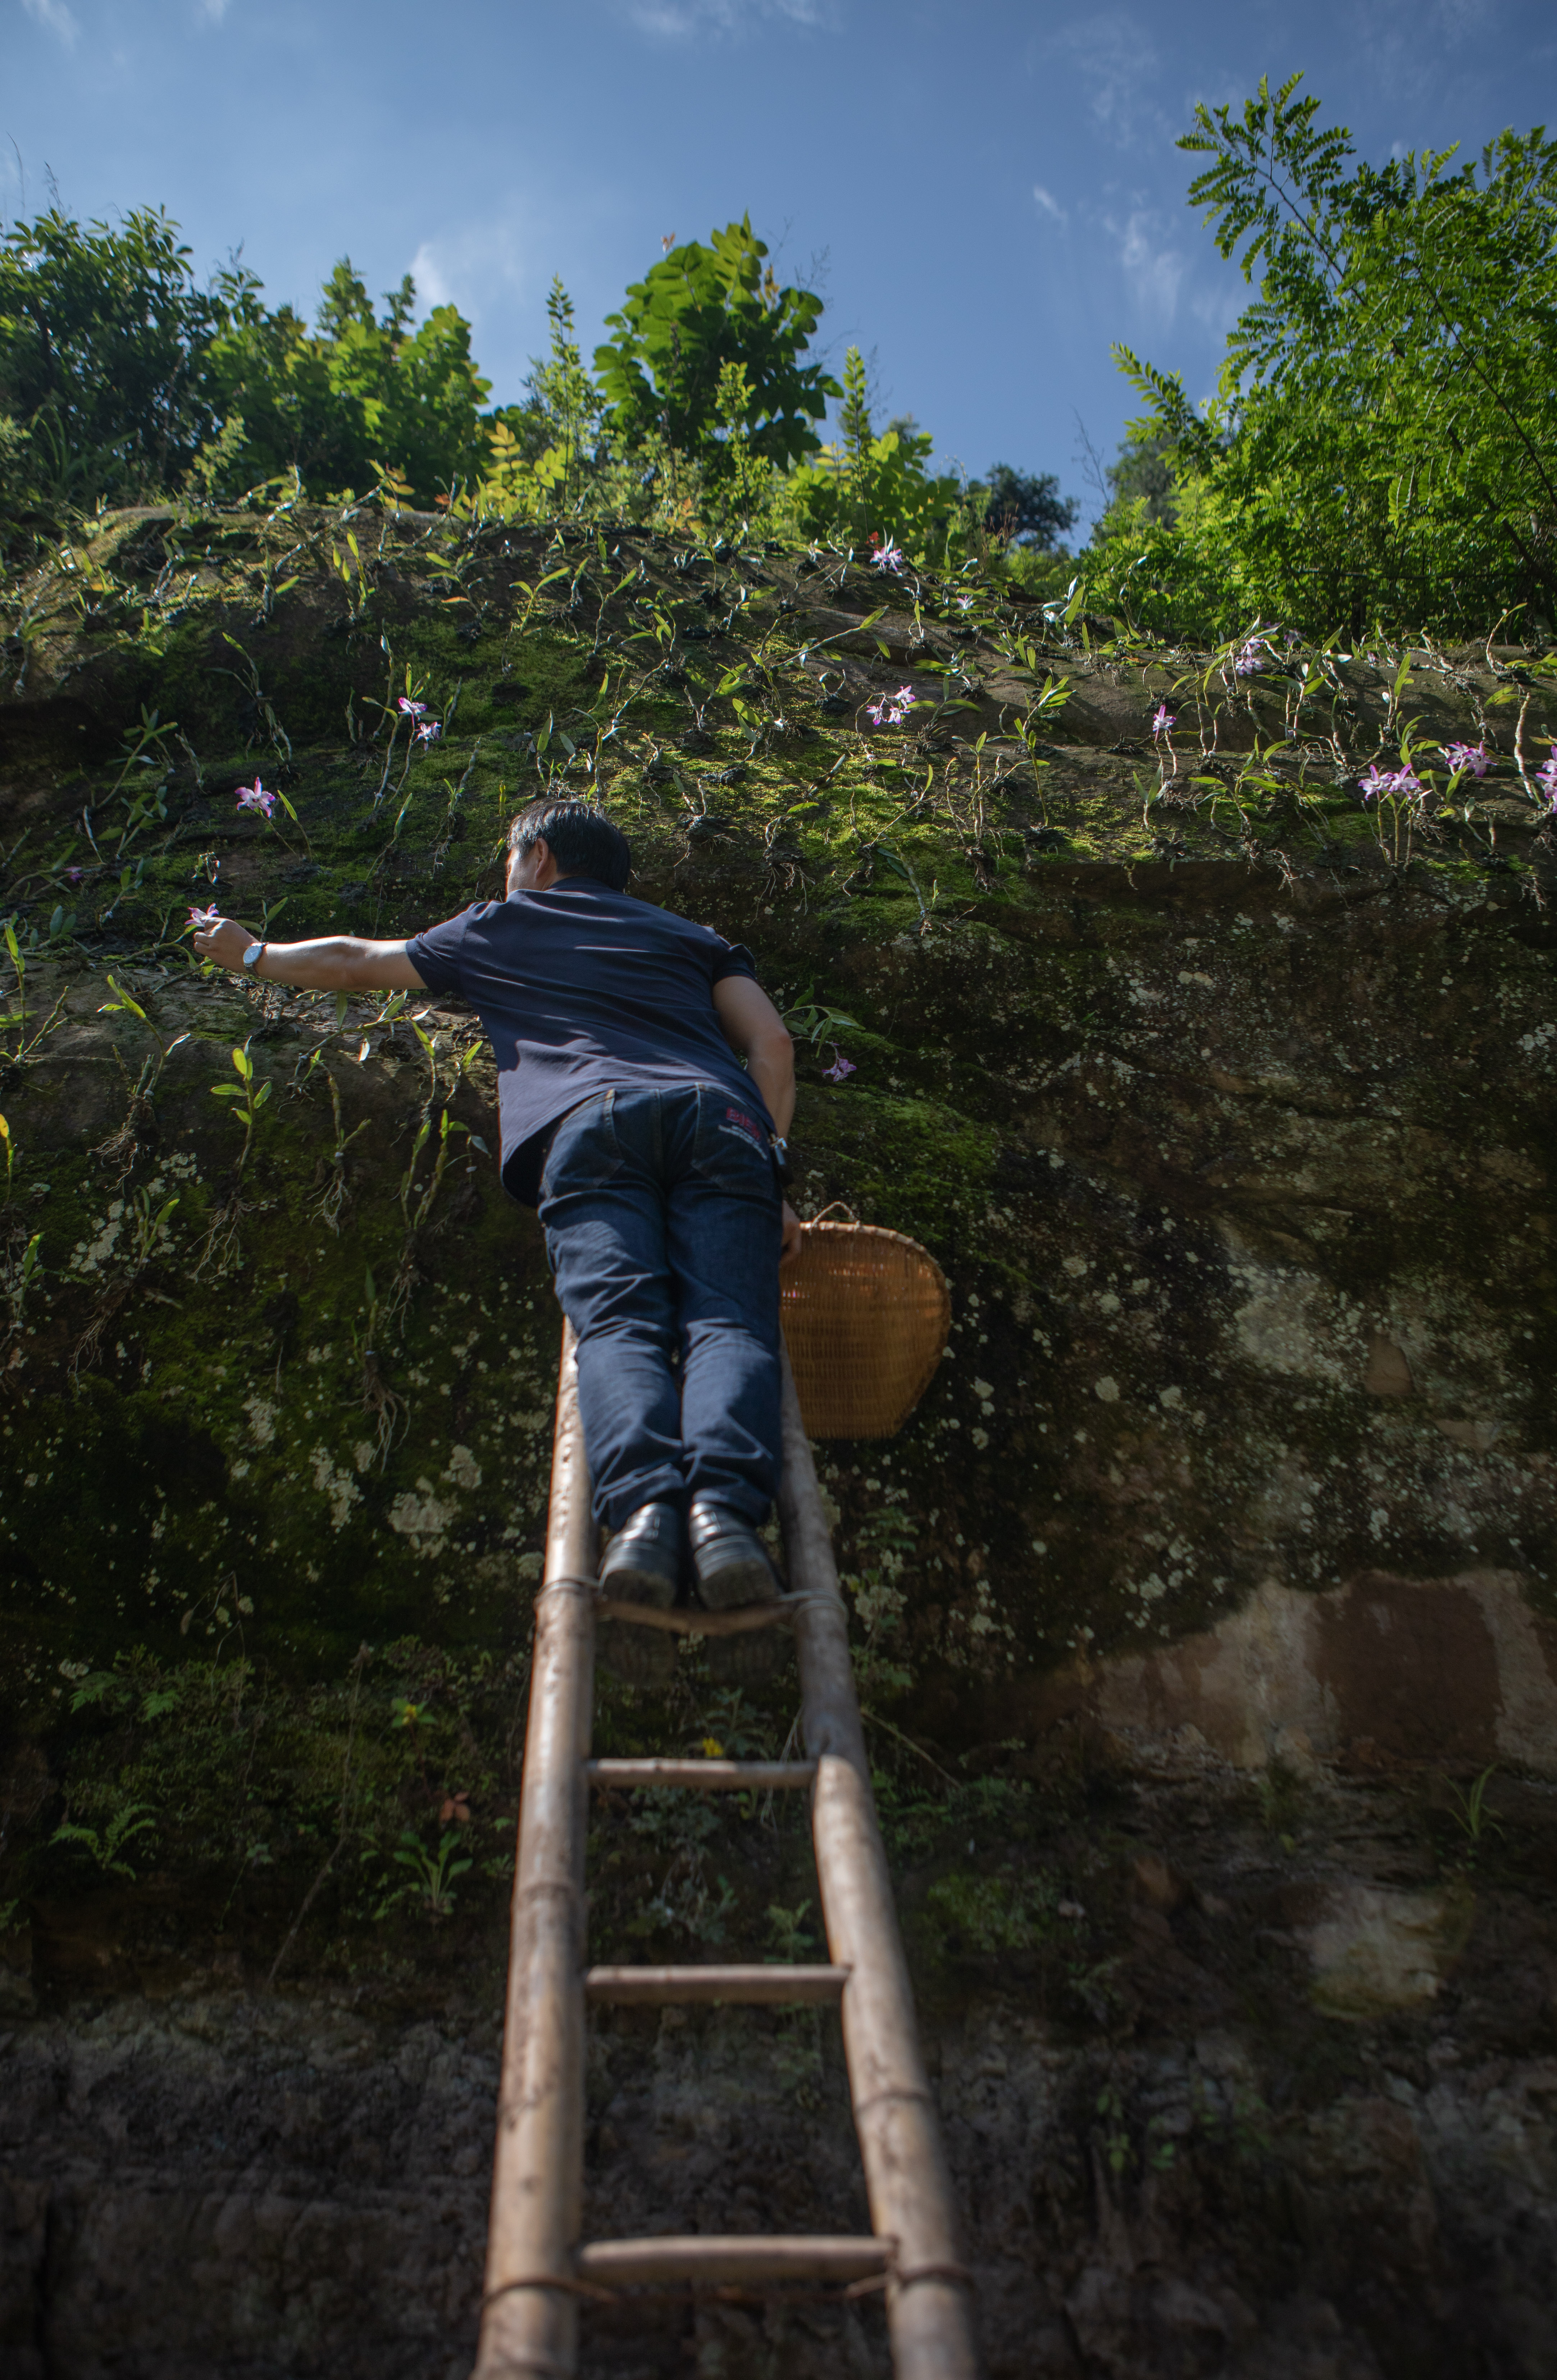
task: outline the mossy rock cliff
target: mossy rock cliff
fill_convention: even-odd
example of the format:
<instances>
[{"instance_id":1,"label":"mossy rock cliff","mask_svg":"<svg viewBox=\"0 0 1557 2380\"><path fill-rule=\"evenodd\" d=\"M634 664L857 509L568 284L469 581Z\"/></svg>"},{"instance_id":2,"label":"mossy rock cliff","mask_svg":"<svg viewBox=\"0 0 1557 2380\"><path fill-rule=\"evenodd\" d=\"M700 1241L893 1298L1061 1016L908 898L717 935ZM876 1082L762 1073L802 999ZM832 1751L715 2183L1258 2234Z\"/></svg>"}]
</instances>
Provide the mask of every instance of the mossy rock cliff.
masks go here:
<instances>
[{"instance_id":1,"label":"mossy rock cliff","mask_svg":"<svg viewBox=\"0 0 1557 2380\"><path fill-rule=\"evenodd\" d=\"M422 516L122 514L15 581L0 720L6 960L0 1949L8 2259L0 2341L17 2374L459 2373L476 2307L510 1863L560 1328L538 1228L496 1182L490 1060L469 1018L430 1001L335 1000L203 975L184 928L195 902L277 931L407 933L500 888L505 820L547 783L594 789L633 840L638 890L745 941L799 1035L798 1202L915 1233L954 1284L948 1360L898 1440L821 1447L891 1846L997 2373L1418 2374L1544 2368L1529 2325L1552 2272L1551 2195L1508 2180L1508 2128L1549 2158L1557 1684L1554 854L1527 773L1544 721L1516 651L1292 657L1248 681L1202 657L1070 637L996 588L887 587L840 554L685 550L641 529L454 528ZM836 2040L812 2017L603 2018L590 2053L594 2228L862 2224ZM594 1955L802 1954L818 1937L802 1813L630 1798L599 1811L590 1849ZM600 2315L587 2369L614 2374L880 2372L880 2317L836 2305ZM781 1749L796 1694L719 1695L694 1649L664 1702L602 1688L597 1750ZM1405 822L1361 802L1356 780L1408 712L1418 735L1487 739L1488 777ZM269 825L235 802L255 774L284 797Z\"/></svg>"}]
</instances>

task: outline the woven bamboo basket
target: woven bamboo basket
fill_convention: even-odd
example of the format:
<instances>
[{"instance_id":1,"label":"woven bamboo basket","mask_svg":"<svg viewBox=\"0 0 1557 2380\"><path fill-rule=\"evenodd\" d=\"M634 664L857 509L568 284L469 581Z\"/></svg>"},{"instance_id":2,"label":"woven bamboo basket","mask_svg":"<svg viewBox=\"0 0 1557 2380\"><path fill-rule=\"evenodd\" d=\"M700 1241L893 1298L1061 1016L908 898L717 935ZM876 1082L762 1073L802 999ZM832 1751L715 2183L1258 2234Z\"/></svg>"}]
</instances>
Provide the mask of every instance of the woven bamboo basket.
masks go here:
<instances>
[{"instance_id":1,"label":"woven bamboo basket","mask_svg":"<svg viewBox=\"0 0 1557 2380\"><path fill-rule=\"evenodd\" d=\"M928 1251L906 1235L870 1225L820 1220L802 1226L799 1253L782 1271L781 1317L808 1437L876 1439L894 1436L917 1405L941 1361L950 1327L950 1295L943 1274Z\"/></svg>"}]
</instances>

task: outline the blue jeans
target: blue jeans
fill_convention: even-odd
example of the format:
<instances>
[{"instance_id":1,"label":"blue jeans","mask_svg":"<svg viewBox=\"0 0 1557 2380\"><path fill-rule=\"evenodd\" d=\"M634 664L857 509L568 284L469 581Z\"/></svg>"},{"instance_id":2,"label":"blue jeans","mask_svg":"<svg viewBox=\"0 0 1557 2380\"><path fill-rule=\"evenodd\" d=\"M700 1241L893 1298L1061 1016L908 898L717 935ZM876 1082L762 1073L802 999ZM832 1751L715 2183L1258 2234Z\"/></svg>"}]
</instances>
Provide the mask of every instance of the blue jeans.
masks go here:
<instances>
[{"instance_id":1,"label":"blue jeans","mask_svg":"<svg viewBox=\"0 0 1557 2380\"><path fill-rule=\"evenodd\" d=\"M689 1085L666 1090L609 1089L566 1116L555 1131L542 1171L539 1208L560 1302L577 1333L579 1402L596 1517L614 1531L643 1503L711 1498L760 1525L777 1488L780 1441L779 1286L782 1200L761 1115L713 1086Z\"/></svg>"}]
</instances>

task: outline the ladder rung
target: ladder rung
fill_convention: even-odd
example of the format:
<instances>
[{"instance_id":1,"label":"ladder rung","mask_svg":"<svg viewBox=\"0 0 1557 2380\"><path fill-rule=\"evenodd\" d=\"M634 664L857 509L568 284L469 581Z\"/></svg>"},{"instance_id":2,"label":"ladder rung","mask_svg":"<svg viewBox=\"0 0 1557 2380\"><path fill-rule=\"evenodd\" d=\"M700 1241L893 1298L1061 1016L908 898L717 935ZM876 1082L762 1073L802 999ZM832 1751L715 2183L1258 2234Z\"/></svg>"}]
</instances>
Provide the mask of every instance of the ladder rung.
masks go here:
<instances>
[{"instance_id":1,"label":"ladder rung","mask_svg":"<svg viewBox=\"0 0 1557 2380\"><path fill-rule=\"evenodd\" d=\"M591 1784L602 1790L658 1786L691 1788L707 1791L751 1791L797 1790L811 1783L816 1774L816 1762L744 1761L727 1759L651 1758L597 1759L586 1763L586 1772Z\"/></svg>"},{"instance_id":2,"label":"ladder rung","mask_svg":"<svg viewBox=\"0 0 1557 2380\"><path fill-rule=\"evenodd\" d=\"M581 2246L578 2255L578 2277L604 2286L676 2282L744 2283L809 2279L841 2283L868 2277L888 2270L895 2252L894 2240L852 2237L800 2236L785 2238L689 2236L602 2240Z\"/></svg>"},{"instance_id":3,"label":"ladder rung","mask_svg":"<svg viewBox=\"0 0 1557 2380\"><path fill-rule=\"evenodd\" d=\"M792 1607L784 1599L719 1611L708 1611L688 1608L666 1609L602 1597L596 1598L595 1610L600 1621L625 1622L687 1635L729 1635L791 1622Z\"/></svg>"},{"instance_id":4,"label":"ladder rung","mask_svg":"<svg viewBox=\"0 0 1557 2380\"><path fill-rule=\"evenodd\" d=\"M585 1993L590 2000L624 2005L724 2002L756 2004L832 2003L840 2000L851 1970L843 1966L766 1963L744 1965L594 1967L585 1976Z\"/></svg>"}]
</instances>

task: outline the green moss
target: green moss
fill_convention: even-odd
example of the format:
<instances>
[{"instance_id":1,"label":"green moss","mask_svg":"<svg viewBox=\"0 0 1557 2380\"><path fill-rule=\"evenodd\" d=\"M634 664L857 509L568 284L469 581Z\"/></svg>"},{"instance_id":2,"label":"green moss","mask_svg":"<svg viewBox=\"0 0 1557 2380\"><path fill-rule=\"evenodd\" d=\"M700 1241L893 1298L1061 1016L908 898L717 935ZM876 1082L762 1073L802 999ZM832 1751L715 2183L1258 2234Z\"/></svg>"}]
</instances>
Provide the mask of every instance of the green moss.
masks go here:
<instances>
[{"instance_id":1,"label":"green moss","mask_svg":"<svg viewBox=\"0 0 1557 2380\"><path fill-rule=\"evenodd\" d=\"M796 1135L804 1166L848 1180L853 1199L870 1220L955 1251L978 1231L998 1143L994 1131L931 1100L861 1087L858 1075L837 1091L808 1090L797 1106Z\"/></svg>"},{"instance_id":2,"label":"green moss","mask_svg":"<svg viewBox=\"0 0 1557 2380\"><path fill-rule=\"evenodd\" d=\"M1171 817L1193 869L1152 861L1130 755L1057 747L1042 787L995 715L948 714L927 738L854 737L797 664L806 593L790 557L772 558L760 622L742 624L746 719L713 690L737 649L683 643L684 689L651 677L639 593L681 618L692 583L651 538L626 539L603 573L592 540L383 525L383 564L357 618L329 562L330 516L129 525L105 556L124 580L114 615L88 637L62 612L24 725L39 795L16 897L21 927L48 918L65 863L84 866L70 1034L3 1089L18 1159L10 1225L40 1230L47 1276L30 1291L6 1415L5 1688L22 1728L57 1721L78 1667L103 1673L140 1645L162 1674L227 1643L280 1697L342 1692L359 1645L414 1641L427 1660L519 1655L538 1560L559 1324L534 1223L503 1201L489 1166L456 1173L409 1249L398 1187L426 1089L419 1045L359 1002L337 1041L328 1001L275 1014L175 957L184 903L207 896L287 931L407 932L493 889L505 817L545 783L600 787L638 849L641 889L751 943L770 988L855 1016L837 1038L858 1071L829 1084L830 1047L802 1052L797 1141L808 1210L833 1197L928 1243L951 1273L961 1335L918 1414L892 1448L833 1450L842 1557L870 1596L890 1587L904 1608L865 1676L895 1727L965 1742L1079 1649L1137 1648L1210 1621L1272 1562L1307 1585L1382 1559L1447 1563L1435 1407L1381 1414L1337 1367L1320 1385L1248 1361L1235 1315L1290 1276L1373 1313L1398 1297L1535 1410L1557 1348L1557 1301L1543 1223L1557 1152L1520 1037L1543 1001L1549 960L1535 906L1447 847L1390 886L1354 795L1325 783L1249 805L1259 849L1243 847L1227 805ZM96 1019L108 967L134 977L164 1039L189 1030L128 1184L89 1152L115 1130L148 1046L140 1028ZM200 762L170 745L167 813L121 854L120 748L143 703L178 720ZM225 1260L208 1255L241 1137L209 1091L248 1038L272 1083ZM1315 1187L1336 1118L1405 1131L1387 1196ZM720 1920L722 1874L744 1896L752 1846L738 1831L685 1846L690 1882L657 1938ZM130 1224L91 1269L72 1259L158 1179L179 1198L166 1246L138 1270L125 1260ZM706 1680L693 1662L673 1714L605 1698L602 1738L687 1749ZM444 744L385 769L382 721L409 673L452 725ZM1308 1539L1261 1500L1288 1459L1323 1468L1323 1522ZM338 1234L322 1217L335 1135L315 1047L343 1084L355 1141ZM257 770L293 801L313 856L235 812L231 789ZM1381 1551L1362 1471L1377 1462L1418 1534ZM1499 1526L1530 1553L1551 1532L1511 1466ZM983 1871L935 1904L934 1927L982 1925ZM574 613L529 597L563 553L584 568ZM181 543L185 594L166 612L152 596L172 544ZM226 634L244 646L281 725L273 735ZM883 1554L882 1513L911 1515L911 1543ZM559 737L586 751L614 719L596 780ZM711 749L672 747L700 705ZM772 1904L797 1906L806 1887L774 1872ZM1317 868L1320 832L1357 869ZM334 1716L302 1767L330 1769ZM1417 1026L1441 1036L1428 1064L1410 1057ZM480 1131L489 1078L458 1111ZM539 768L526 737L558 730ZM89 801L103 867L79 831ZM639 1877L619 1878L624 1927ZM645 582L610 598L638 559Z\"/></svg>"}]
</instances>

